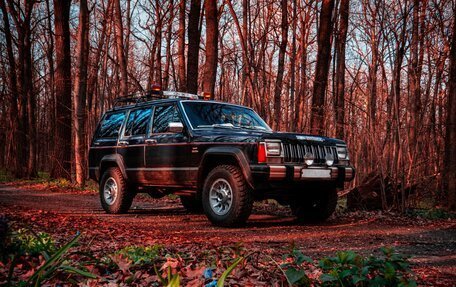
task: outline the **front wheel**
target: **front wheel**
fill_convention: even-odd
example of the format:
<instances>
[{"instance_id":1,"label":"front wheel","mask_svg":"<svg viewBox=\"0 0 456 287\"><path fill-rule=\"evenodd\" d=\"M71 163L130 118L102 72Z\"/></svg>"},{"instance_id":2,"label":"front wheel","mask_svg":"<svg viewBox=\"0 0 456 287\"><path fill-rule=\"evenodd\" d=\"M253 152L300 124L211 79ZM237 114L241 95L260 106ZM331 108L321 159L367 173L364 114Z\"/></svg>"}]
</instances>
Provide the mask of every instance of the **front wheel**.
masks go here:
<instances>
[{"instance_id":1,"label":"front wheel","mask_svg":"<svg viewBox=\"0 0 456 287\"><path fill-rule=\"evenodd\" d=\"M308 190L312 193L298 195L296 199L290 204L293 214L297 217L298 221L303 222L307 222L312 223L325 221L327 219L333 214L335 210L337 205L337 201L338 197L336 188L330 187L325 187L327 188L312 190ZM304 192L302 191L296 191L299 192Z\"/></svg>"},{"instance_id":2,"label":"front wheel","mask_svg":"<svg viewBox=\"0 0 456 287\"><path fill-rule=\"evenodd\" d=\"M253 204L253 198L246 181L239 167L231 165L221 165L216 167L208 174L203 187L202 200L204 212L208 218L214 225L223 226L235 226L244 224L250 215Z\"/></svg>"},{"instance_id":3,"label":"front wheel","mask_svg":"<svg viewBox=\"0 0 456 287\"><path fill-rule=\"evenodd\" d=\"M134 193L129 191L127 184L121 173L120 169L116 167L111 167L104 172L100 182L99 189L101 204L103 208L107 213L118 214L127 212L131 206L134 197Z\"/></svg>"}]
</instances>

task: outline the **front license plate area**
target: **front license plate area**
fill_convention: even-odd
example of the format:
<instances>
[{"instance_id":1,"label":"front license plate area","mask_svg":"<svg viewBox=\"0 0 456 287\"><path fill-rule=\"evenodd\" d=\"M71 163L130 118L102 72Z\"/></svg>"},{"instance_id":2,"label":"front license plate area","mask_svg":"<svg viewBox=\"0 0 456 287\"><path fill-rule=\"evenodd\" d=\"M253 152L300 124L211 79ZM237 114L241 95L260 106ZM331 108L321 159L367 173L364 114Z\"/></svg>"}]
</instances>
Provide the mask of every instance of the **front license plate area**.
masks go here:
<instances>
[{"instance_id":1,"label":"front license plate area","mask_svg":"<svg viewBox=\"0 0 456 287\"><path fill-rule=\"evenodd\" d=\"M330 179L331 177L331 170L327 169L302 169L301 174L301 178L310 179Z\"/></svg>"}]
</instances>

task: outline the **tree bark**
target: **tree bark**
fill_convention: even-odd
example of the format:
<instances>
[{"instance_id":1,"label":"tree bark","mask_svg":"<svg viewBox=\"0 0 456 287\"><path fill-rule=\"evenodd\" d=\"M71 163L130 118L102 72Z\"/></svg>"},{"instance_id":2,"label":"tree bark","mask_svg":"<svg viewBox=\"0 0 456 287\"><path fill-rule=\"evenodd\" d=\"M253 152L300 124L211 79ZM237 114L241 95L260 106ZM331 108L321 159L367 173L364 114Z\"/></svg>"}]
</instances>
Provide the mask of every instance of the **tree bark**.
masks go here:
<instances>
[{"instance_id":1,"label":"tree bark","mask_svg":"<svg viewBox=\"0 0 456 287\"><path fill-rule=\"evenodd\" d=\"M336 56L337 60L336 67L336 80L335 103L336 131L336 137L340 138L344 138L345 112L345 54L346 40L348 28L349 8L349 0L341 0L340 5L339 21L337 37L336 38Z\"/></svg>"},{"instance_id":2,"label":"tree bark","mask_svg":"<svg viewBox=\"0 0 456 287\"><path fill-rule=\"evenodd\" d=\"M85 184L86 174L86 153L87 147L85 146L86 128L86 118L87 78L87 70L89 51L89 12L87 4L87 0L80 0L79 19L79 24L77 36L76 59L76 65L75 86L73 104L74 104L73 113L73 126L74 142L73 146L75 173L75 178L77 186L82 186Z\"/></svg>"},{"instance_id":3,"label":"tree bark","mask_svg":"<svg viewBox=\"0 0 456 287\"><path fill-rule=\"evenodd\" d=\"M418 120L421 109L421 100L420 77L418 51L419 45L418 47L420 35L419 37L420 9L420 0L413 0L413 13L412 36L410 51L409 83L410 93L409 103L411 108L410 115L409 143L411 153L414 153L415 149L417 145L417 138Z\"/></svg>"},{"instance_id":4,"label":"tree bark","mask_svg":"<svg viewBox=\"0 0 456 287\"><path fill-rule=\"evenodd\" d=\"M217 69L218 49L218 18L217 1L210 1L206 0L204 6L205 10L206 22L206 53L205 72L203 82L203 92L210 94L210 98L214 100L215 94L215 86Z\"/></svg>"},{"instance_id":5,"label":"tree bark","mask_svg":"<svg viewBox=\"0 0 456 287\"><path fill-rule=\"evenodd\" d=\"M123 28L121 9L120 4L120 0L114 0L114 11L115 15L114 19L115 25L116 43L117 59L120 70L120 92L122 96L128 95L128 81L127 64L124 45Z\"/></svg>"},{"instance_id":6,"label":"tree bark","mask_svg":"<svg viewBox=\"0 0 456 287\"><path fill-rule=\"evenodd\" d=\"M9 98L9 102L10 108L7 115L10 125L8 126L10 135L8 137L11 141L11 143L16 143L20 141L21 133L18 126L19 121L18 114L19 114L17 96L18 96L17 79L16 63L13 50L12 38L7 8L4 0L0 0L0 8L2 12L4 27L5 38L9 68L8 78ZM23 149L19 148L14 144L9 145L10 150L5 152L6 155L10 155L5 159L5 163L8 162L13 163L10 170L13 172L14 176L19 178L24 176L25 172L23 168L24 158Z\"/></svg>"},{"instance_id":7,"label":"tree bark","mask_svg":"<svg viewBox=\"0 0 456 287\"><path fill-rule=\"evenodd\" d=\"M69 19L71 0L54 0L55 28L56 61L55 80L56 108L56 128L54 150L54 160L51 175L54 178L62 178L71 179L71 140L72 136L71 129L72 122L71 115L71 61L70 42Z\"/></svg>"},{"instance_id":8,"label":"tree bark","mask_svg":"<svg viewBox=\"0 0 456 287\"><path fill-rule=\"evenodd\" d=\"M330 60L331 46L330 40L333 27L332 15L334 6L334 0L323 0L320 15L320 26L318 32L318 42L317 59L314 84L313 90L312 101L311 124L311 132L314 134L320 134L324 133L324 115L325 95L327 84Z\"/></svg>"},{"instance_id":9,"label":"tree bark","mask_svg":"<svg viewBox=\"0 0 456 287\"><path fill-rule=\"evenodd\" d=\"M197 94L198 90L198 70L199 56L200 34L199 24L201 8L201 0L191 0L190 11L189 15L188 28L188 41L187 62L187 92L190 93Z\"/></svg>"},{"instance_id":10,"label":"tree bark","mask_svg":"<svg viewBox=\"0 0 456 287\"><path fill-rule=\"evenodd\" d=\"M450 68L448 84L447 111L445 144L444 171L444 183L443 185L448 195L448 208L453 211L456 210L456 145L455 147L456 139L456 21L453 21L453 26L450 56Z\"/></svg>"},{"instance_id":11,"label":"tree bark","mask_svg":"<svg viewBox=\"0 0 456 287\"><path fill-rule=\"evenodd\" d=\"M282 85L284 73L284 64L287 44L288 42L288 9L287 0L281 0L281 10L282 14L281 19L281 42L279 48L279 56L278 61L277 74L274 91L274 121L276 130L280 130L281 116L281 101Z\"/></svg>"},{"instance_id":12,"label":"tree bark","mask_svg":"<svg viewBox=\"0 0 456 287\"><path fill-rule=\"evenodd\" d=\"M166 56L164 72L163 83L163 90L168 89L169 82L170 76L170 65L172 56L171 51L172 30L174 18L174 1L170 0L169 7L170 12L166 34Z\"/></svg>"},{"instance_id":13,"label":"tree bark","mask_svg":"<svg viewBox=\"0 0 456 287\"><path fill-rule=\"evenodd\" d=\"M179 83L178 89L183 92L187 90L186 83L186 74L185 51L185 33L186 27L185 29L186 11L186 0L180 0L179 7L179 19L178 42L178 85Z\"/></svg>"}]
</instances>

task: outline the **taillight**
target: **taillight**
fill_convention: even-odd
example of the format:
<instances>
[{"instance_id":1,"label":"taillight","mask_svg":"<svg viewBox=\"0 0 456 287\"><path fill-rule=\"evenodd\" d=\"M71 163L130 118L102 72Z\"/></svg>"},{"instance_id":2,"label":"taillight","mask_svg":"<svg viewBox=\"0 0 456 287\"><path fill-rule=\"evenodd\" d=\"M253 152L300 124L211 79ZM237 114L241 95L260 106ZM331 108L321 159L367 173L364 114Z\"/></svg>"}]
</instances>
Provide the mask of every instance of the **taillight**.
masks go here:
<instances>
[{"instance_id":1,"label":"taillight","mask_svg":"<svg viewBox=\"0 0 456 287\"><path fill-rule=\"evenodd\" d=\"M258 151L257 155L258 163L265 163L266 161L266 150L265 143L259 143L258 146Z\"/></svg>"}]
</instances>

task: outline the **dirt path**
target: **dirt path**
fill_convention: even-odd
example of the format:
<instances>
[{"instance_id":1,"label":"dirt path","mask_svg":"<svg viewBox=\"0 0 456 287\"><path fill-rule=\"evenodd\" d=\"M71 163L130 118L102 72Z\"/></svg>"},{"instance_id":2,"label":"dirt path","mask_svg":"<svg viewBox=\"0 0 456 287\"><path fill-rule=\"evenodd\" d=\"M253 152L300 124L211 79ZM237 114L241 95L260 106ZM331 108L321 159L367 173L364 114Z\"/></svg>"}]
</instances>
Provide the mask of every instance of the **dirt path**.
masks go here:
<instances>
[{"instance_id":1,"label":"dirt path","mask_svg":"<svg viewBox=\"0 0 456 287\"><path fill-rule=\"evenodd\" d=\"M178 248L182 247L201 249L214 248L225 245L233 245L240 242L247 248L258 248L262 250L282 250L291 244L295 244L309 256L317 258L323 255L333 254L337 250L353 250L367 255L382 246L393 246L402 253L411 256L417 270L426 272L432 270L432 276L437 280L456 283L453 278L456 278L456 220L441 220L433 221L373 213L353 213L331 218L326 224L299 226L286 210L264 205L257 205L245 228L224 229L211 226L204 215L194 215L186 213L177 200L166 199L154 200L139 196L135 199L131 211L124 215L106 215L101 208L97 194L89 193L52 191L42 186L24 186L0 185L0 213L16 221L21 221L59 236L68 236L78 231L94 235L89 240L95 250L104 251L132 244L166 244Z\"/></svg>"}]
</instances>

